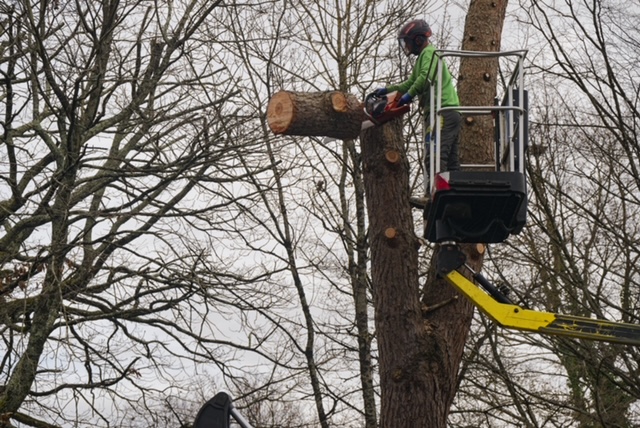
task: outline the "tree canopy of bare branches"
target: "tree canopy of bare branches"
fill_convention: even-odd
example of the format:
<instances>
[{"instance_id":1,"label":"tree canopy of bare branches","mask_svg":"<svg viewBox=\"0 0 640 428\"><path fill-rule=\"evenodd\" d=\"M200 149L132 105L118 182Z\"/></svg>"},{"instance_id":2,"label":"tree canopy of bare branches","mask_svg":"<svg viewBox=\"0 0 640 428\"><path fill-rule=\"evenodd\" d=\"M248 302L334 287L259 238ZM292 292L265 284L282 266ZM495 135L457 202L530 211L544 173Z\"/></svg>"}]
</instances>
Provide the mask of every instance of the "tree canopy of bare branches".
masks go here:
<instances>
[{"instance_id":1,"label":"tree canopy of bare branches","mask_svg":"<svg viewBox=\"0 0 640 428\"><path fill-rule=\"evenodd\" d=\"M377 428L382 418L379 355L373 303L370 226L365 195L363 150L358 139L330 142L311 137L275 137L265 121L266 103L276 91L342 91L358 97L408 74L413 64L399 52L394 34L405 21L422 16L432 24L437 47L490 50L501 34L486 18L503 2L487 2L477 15L456 2L370 1L339 2L278 0L248 2L107 0L90 2L13 0L0 3L0 426L79 426L160 427L189 426L201 404L219 389L227 389L256 426ZM638 80L638 2L567 1L510 3L501 46L529 48L528 81L532 144L528 157L530 209L528 226L519 238L488 248L483 268L490 278L510 286L513 298L527 307L638 323ZM639 354L634 348L501 331L462 301L425 317L458 346L444 376L433 370L430 380L448 389L439 396L439 421L453 427L484 426L630 427L638 425ZM402 123L403 139L396 141L408 161L408 193L421 191L421 124L416 111ZM445 284L434 284L429 273L431 249L421 249L411 300L427 306L453 296ZM471 129L461 146L464 162L477 155L485 138ZM453 63L454 77L466 79L468 98L479 94L475 71ZM438 365L437 354L423 356ZM463 356L462 341L471 322ZM459 326L447 330L448 319Z\"/></svg>"}]
</instances>

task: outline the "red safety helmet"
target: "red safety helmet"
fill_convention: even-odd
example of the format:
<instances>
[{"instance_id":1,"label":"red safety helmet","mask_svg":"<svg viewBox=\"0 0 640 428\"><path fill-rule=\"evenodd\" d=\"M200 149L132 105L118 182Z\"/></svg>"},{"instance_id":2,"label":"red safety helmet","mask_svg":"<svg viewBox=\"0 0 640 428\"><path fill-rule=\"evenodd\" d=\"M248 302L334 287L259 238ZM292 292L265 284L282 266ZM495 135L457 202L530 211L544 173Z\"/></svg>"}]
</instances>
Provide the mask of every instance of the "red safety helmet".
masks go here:
<instances>
[{"instance_id":1,"label":"red safety helmet","mask_svg":"<svg viewBox=\"0 0 640 428\"><path fill-rule=\"evenodd\" d=\"M414 54L419 55L424 44L432 34L431 30L427 22L421 19L416 19L405 24L398 32L398 41L400 46L407 55Z\"/></svg>"}]
</instances>

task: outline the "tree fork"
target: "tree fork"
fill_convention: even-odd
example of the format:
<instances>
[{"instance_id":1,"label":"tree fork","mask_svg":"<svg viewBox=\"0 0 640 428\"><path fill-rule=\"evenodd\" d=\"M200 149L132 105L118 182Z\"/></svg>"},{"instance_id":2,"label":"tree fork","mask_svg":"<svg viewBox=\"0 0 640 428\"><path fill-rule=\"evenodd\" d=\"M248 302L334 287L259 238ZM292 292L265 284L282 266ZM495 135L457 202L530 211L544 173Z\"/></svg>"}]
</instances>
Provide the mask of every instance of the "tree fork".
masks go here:
<instances>
[{"instance_id":1,"label":"tree fork","mask_svg":"<svg viewBox=\"0 0 640 428\"><path fill-rule=\"evenodd\" d=\"M452 299L450 304L441 307L436 311L424 312L424 323L433 326L433 338L442 352L433 352L426 358L428 366L439 367L441 372L427 371L426 375L431 379L426 381L434 388L428 396L430 402L422 404L433 408L434 416L425 427L442 428L446 427L449 410L457 392L460 363L464 352L464 347L473 315L473 307L468 300L455 298L459 294L441 280L436 278L435 269L435 259L432 259L428 278L423 290L422 303L428 307L444 300ZM499 51L507 0L476 0L470 3L465 24L464 38L461 50L478 51ZM496 58L483 59L473 58L462 58L460 65L458 91L461 104L465 106L478 105L492 105L495 97L499 62ZM461 138L460 154L462 163L487 163L494 158L490 155L493 142L493 126L490 116L465 117ZM469 265L473 270L479 272L482 268L485 249L483 245L465 244L460 247L465 254Z\"/></svg>"}]
</instances>

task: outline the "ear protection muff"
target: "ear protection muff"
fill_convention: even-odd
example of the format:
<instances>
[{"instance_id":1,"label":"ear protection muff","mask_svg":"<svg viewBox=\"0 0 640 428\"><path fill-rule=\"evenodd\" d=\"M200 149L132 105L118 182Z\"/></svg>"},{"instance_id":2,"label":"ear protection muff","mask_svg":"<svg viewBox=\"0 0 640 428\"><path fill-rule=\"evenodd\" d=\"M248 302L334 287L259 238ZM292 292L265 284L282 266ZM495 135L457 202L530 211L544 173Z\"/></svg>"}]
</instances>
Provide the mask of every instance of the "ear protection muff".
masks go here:
<instances>
[{"instance_id":1,"label":"ear protection muff","mask_svg":"<svg viewBox=\"0 0 640 428\"><path fill-rule=\"evenodd\" d=\"M424 35L422 34L416 35L413 41L415 46L417 47L421 47L428 39L432 34L432 33L430 29Z\"/></svg>"}]
</instances>

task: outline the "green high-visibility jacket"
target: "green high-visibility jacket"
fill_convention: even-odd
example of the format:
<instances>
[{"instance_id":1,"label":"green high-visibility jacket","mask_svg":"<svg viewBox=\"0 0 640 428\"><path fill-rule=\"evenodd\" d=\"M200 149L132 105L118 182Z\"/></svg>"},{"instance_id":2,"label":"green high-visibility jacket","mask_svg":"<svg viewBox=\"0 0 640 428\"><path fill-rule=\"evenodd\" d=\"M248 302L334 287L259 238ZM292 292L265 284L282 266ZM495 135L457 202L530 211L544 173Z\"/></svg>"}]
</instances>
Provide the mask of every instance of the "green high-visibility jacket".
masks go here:
<instances>
[{"instance_id":1,"label":"green high-visibility jacket","mask_svg":"<svg viewBox=\"0 0 640 428\"><path fill-rule=\"evenodd\" d=\"M437 57L435 48L432 44L428 44L421 52L417 59L410 77L405 81L399 84L386 87L389 92L396 91L403 93L409 93L412 97L419 96L420 106L424 109L425 115L428 115L430 107L429 99L430 95L430 87L431 83L437 84L436 80L437 74ZM452 78L447 66L443 62L442 85L442 100L441 107L445 107L460 106L457 92L453 84Z\"/></svg>"}]
</instances>

